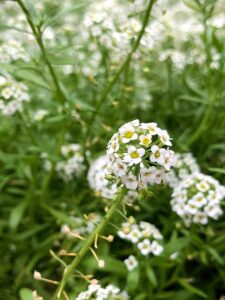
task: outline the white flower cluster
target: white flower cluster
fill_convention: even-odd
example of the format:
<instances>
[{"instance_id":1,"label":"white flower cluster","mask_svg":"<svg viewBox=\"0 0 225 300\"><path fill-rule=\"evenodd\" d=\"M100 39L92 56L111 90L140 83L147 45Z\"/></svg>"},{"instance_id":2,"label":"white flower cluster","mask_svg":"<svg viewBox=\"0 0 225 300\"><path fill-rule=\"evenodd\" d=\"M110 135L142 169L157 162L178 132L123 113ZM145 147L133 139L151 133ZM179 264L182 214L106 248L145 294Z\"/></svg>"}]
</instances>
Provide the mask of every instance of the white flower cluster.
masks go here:
<instances>
[{"instance_id":1,"label":"white flower cluster","mask_svg":"<svg viewBox=\"0 0 225 300\"><path fill-rule=\"evenodd\" d=\"M107 164L107 158L106 156L102 156L100 157L94 161L92 163L88 172L88 181L91 188L95 191L97 195L99 195L104 198L109 199L113 199L114 196L117 190L117 185L114 183L112 183L105 178L108 173Z\"/></svg>"},{"instance_id":2,"label":"white flower cluster","mask_svg":"<svg viewBox=\"0 0 225 300\"><path fill-rule=\"evenodd\" d=\"M84 19L84 23L82 26L88 30L85 37L90 41L93 37L98 40L98 43L114 52L114 55L121 58L122 55L127 53L130 48L132 38L141 30L141 24L139 20L134 18L128 18L127 15L131 12L129 5L123 5L120 1L114 0L106 0L102 1L98 1L93 3L86 12Z\"/></svg>"},{"instance_id":3,"label":"white flower cluster","mask_svg":"<svg viewBox=\"0 0 225 300\"><path fill-rule=\"evenodd\" d=\"M192 153L175 153L175 163L172 170L166 174L165 179L165 183L166 183L172 188L176 187L179 183L179 182L187 177L192 174L197 172L198 174L200 171L200 169L197 163L195 158L193 157Z\"/></svg>"},{"instance_id":4,"label":"white flower cluster","mask_svg":"<svg viewBox=\"0 0 225 300\"><path fill-rule=\"evenodd\" d=\"M159 128L156 123L140 123L138 119L125 124L119 128L119 132L113 135L108 144L107 154L110 162L109 168L112 175L125 185L128 189L135 190L138 188L146 188L150 184L159 184L163 181L166 172L170 170L174 163L174 152L168 149L171 145L171 139L166 131Z\"/></svg>"},{"instance_id":5,"label":"white flower cluster","mask_svg":"<svg viewBox=\"0 0 225 300\"><path fill-rule=\"evenodd\" d=\"M118 231L118 236L123 239L131 242L136 245L137 249L142 255L146 256L151 253L152 254L156 256L160 255L161 254L163 250L162 241L163 237L158 229L152 224L147 222L142 221L138 224L132 222L128 222L122 223L122 226L120 231ZM128 269L132 267L130 265L130 261L128 262L127 260L126 264L127 266L129 265ZM127 258L133 262L131 264L135 265L134 260L133 258Z\"/></svg>"},{"instance_id":6,"label":"white flower cluster","mask_svg":"<svg viewBox=\"0 0 225 300\"><path fill-rule=\"evenodd\" d=\"M14 40L9 40L8 42L1 45L0 46L0 62L3 63L9 63L13 61L21 60L26 62L29 61L29 57L26 53L24 49L18 41Z\"/></svg>"},{"instance_id":7,"label":"white flower cluster","mask_svg":"<svg viewBox=\"0 0 225 300\"><path fill-rule=\"evenodd\" d=\"M225 196L225 187L220 185L218 181L212 177L205 175L201 173L196 173L191 175L185 179L174 189L171 202L172 208L183 220L186 226L190 226L191 223L204 224L204 225L208 223L208 218L213 218L211 219L217 220L222 213L222 210L220 206L220 202Z\"/></svg>"},{"instance_id":8,"label":"white flower cluster","mask_svg":"<svg viewBox=\"0 0 225 300\"><path fill-rule=\"evenodd\" d=\"M80 293L76 298L76 300L128 300L129 298L128 294L125 292L121 292L120 289L112 285L109 285L105 288L102 287L98 284L91 284L88 286L88 290Z\"/></svg>"},{"instance_id":9,"label":"white flower cluster","mask_svg":"<svg viewBox=\"0 0 225 300\"><path fill-rule=\"evenodd\" d=\"M65 181L69 181L73 179L75 176L78 177L82 174L85 168L84 163L84 159L82 155L81 148L82 147L78 144L70 144L66 145L61 146L61 155L62 153L63 160L57 163L56 166L56 170L61 178Z\"/></svg>"},{"instance_id":10,"label":"white flower cluster","mask_svg":"<svg viewBox=\"0 0 225 300\"><path fill-rule=\"evenodd\" d=\"M97 195L107 199L113 199L117 191L117 184L110 181L106 179L106 177L109 173L108 166L108 161L107 156L102 156L97 159L93 161L88 172L88 181L91 188L95 191ZM138 193L135 191L129 190L123 200L127 205L132 205L138 197Z\"/></svg>"},{"instance_id":11,"label":"white flower cluster","mask_svg":"<svg viewBox=\"0 0 225 300\"><path fill-rule=\"evenodd\" d=\"M12 115L17 112L23 110L23 106L24 102L28 102L30 101L30 97L28 93L28 87L23 83L17 82L11 78L7 78L3 76L0 75L0 109L3 115L7 115L8 116Z\"/></svg>"},{"instance_id":12,"label":"white flower cluster","mask_svg":"<svg viewBox=\"0 0 225 300\"><path fill-rule=\"evenodd\" d=\"M73 179L74 177L78 177L81 176L84 171L85 168L84 163L84 159L82 155L81 146L78 144L70 144L66 145L61 146L61 152L62 160L56 163L56 171L61 178L65 181L69 181ZM50 170L52 166L52 162L50 161L49 156L47 153L43 153L42 152L41 157L44 161L44 168L48 171Z\"/></svg>"}]
</instances>

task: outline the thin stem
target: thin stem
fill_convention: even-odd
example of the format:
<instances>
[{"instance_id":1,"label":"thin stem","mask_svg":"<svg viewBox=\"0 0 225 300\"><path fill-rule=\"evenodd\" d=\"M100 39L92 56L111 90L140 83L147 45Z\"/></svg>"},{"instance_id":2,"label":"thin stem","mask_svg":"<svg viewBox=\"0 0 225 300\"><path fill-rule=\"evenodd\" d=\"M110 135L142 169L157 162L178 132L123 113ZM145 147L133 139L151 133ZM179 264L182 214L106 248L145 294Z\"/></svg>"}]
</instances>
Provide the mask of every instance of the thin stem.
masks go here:
<instances>
[{"instance_id":1,"label":"thin stem","mask_svg":"<svg viewBox=\"0 0 225 300\"><path fill-rule=\"evenodd\" d=\"M44 60L48 68L54 84L58 93L59 93L60 97L60 101L63 103L67 101L66 97L63 92L60 86L60 84L55 71L49 60L47 56L47 53L43 43L42 36L42 34L39 27L36 27L32 20L32 19L28 10L22 1L23 0L16 0L19 5L24 13L32 31L38 45L40 49Z\"/></svg>"},{"instance_id":2,"label":"thin stem","mask_svg":"<svg viewBox=\"0 0 225 300\"><path fill-rule=\"evenodd\" d=\"M84 154L85 156L86 148L86 143L91 131L93 124L98 113L102 105L110 92L116 83L120 76L127 67L129 64L131 60L133 55L139 46L140 43L146 27L148 23L149 19L152 9L153 5L156 0L150 0L143 19L142 27L132 48L130 52L123 63L105 89L99 99L97 103L95 111L93 112L88 126L86 132L84 136L84 146L83 144L84 150Z\"/></svg>"},{"instance_id":3,"label":"thin stem","mask_svg":"<svg viewBox=\"0 0 225 300\"><path fill-rule=\"evenodd\" d=\"M83 245L81 249L78 253L76 257L68 267L66 268L60 283L52 299L53 300L59 299L66 283L69 278L82 259L88 251L92 244L94 243L96 235L98 235L102 232L105 227L109 222L111 218L119 206L126 192L126 190L122 188L117 194L111 207L108 211L104 218L101 221L96 228L91 234L83 243Z\"/></svg>"}]
</instances>

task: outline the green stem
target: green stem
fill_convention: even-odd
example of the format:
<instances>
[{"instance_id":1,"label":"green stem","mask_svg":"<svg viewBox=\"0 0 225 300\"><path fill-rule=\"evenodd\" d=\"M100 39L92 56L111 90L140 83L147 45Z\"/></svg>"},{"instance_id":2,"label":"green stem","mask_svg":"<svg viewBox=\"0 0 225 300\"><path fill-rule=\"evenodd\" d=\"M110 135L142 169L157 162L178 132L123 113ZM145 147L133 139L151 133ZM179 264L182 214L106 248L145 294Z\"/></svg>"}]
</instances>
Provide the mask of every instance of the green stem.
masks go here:
<instances>
[{"instance_id":1,"label":"green stem","mask_svg":"<svg viewBox=\"0 0 225 300\"><path fill-rule=\"evenodd\" d=\"M156 0L150 0L145 13L142 25L142 27L132 48L130 52L123 63L109 83L108 85L103 92L99 99L97 103L96 108L92 115L84 137L84 146L83 144L84 150L84 154L85 156L86 148L86 143L91 131L93 124L98 113L102 105L110 92L116 83L120 76L127 67L129 64L131 60L133 55L139 46L140 43L146 27L148 23L149 19L152 9L153 5Z\"/></svg>"},{"instance_id":2,"label":"green stem","mask_svg":"<svg viewBox=\"0 0 225 300\"><path fill-rule=\"evenodd\" d=\"M51 76L56 89L60 96L60 98L59 98L62 103L62 104L67 101L66 97L63 92L60 86L60 84L55 71L49 60L47 56L47 53L43 43L42 36L42 34L39 27L36 27L32 20L32 19L28 10L24 4L22 0L16 0L19 5L24 13L32 31L38 45L40 49L44 60L49 70L49 72Z\"/></svg>"},{"instance_id":3,"label":"green stem","mask_svg":"<svg viewBox=\"0 0 225 300\"><path fill-rule=\"evenodd\" d=\"M83 243L83 245L81 249L76 257L68 267L66 268L60 283L52 299L53 300L59 299L66 283L73 272L87 252L93 243L96 237L96 235L98 235L102 232L105 227L109 222L113 215L116 211L120 204L126 192L126 190L122 188L117 194L111 207L108 211L104 218L101 221L96 228L91 234Z\"/></svg>"}]
</instances>

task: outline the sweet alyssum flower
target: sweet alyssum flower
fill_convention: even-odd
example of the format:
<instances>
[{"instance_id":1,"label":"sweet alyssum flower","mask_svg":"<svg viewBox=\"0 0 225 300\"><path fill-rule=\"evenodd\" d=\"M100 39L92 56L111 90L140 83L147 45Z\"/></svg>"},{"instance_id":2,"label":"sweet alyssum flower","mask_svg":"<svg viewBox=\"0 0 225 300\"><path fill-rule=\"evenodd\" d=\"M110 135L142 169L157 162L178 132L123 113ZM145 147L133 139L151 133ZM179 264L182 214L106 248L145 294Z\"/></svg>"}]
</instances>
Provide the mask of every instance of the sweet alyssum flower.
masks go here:
<instances>
[{"instance_id":1,"label":"sweet alyssum flower","mask_svg":"<svg viewBox=\"0 0 225 300\"><path fill-rule=\"evenodd\" d=\"M92 162L90 168L88 172L88 181L91 188L95 191L97 195L99 195L104 198L110 199L114 199L113 198L117 190L117 187L115 183L110 182L105 178L108 173L107 166L107 158L106 156L102 156Z\"/></svg>"},{"instance_id":2,"label":"sweet alyssum flower","mask_svg":"<svg viewBox=\"0 0 225 300\"><path fill-rule=\"evenodd\" d=\"M109 162L107 156L102 156L97 159L91 163L90 168L88 172L88 181L91 188L95 191L98 196L108 199L113 199L117 190L117 184L106 179L106 177L109 173L108 166ZM134 201L138 198L138 193L135 191L130 190L125 196L123 200L126 204L131 205L132 205ZM116 168L118 174L124 174L123 171L123 164L124 164L122 160L118 160L115 164L115 170Z\"/></svg>"},{"instance_id":3,"label":"sweet alyssum flower","mask_svg":"<svg viewBox=\"0 0 225 300\"><path fill-rule=\"evenodd\" d=\"M136 258L134 257L136 256L131 255L126 259L125 258L124 262L128 270L128 271L132 271L133 270L138 266L138 262Z\"/></svg>"},{"instance_id":4,"label":"sweet alyssum flower","mask_svg":"<svg viewBox=\"0 0 225 300\"><path fill-rule=\"evenodd\" d=\"M195 158L193 157L192 153L175 153L175 163L172 169L166 174L165 179L165 183L166 183L172 188L173 188L178 185L180 181L192 174L196 172L199 173L200 169L197 163Z\"/></svg>"},{"instance_id":5,"label":"sweet alyssum flower","mask_svg":"<svg viewBox=\"0 0 225 300\"><path fill-rule=\"evenodd\" d=\"M61 148L61 159L60 161L56 163L56 171L61 178L65 181L69 181L73 179L75 177L79 177L83 173L85 168L84 163L84 159L82 155L81 145L77 144L69 144L67 145L63 145ZM51 168L52 164L47 153L42 153L41 157L44 159L44 165L45 169L49 171Z\"/></svg>"},{"instance_id":6,"label":"sweet alyssum flower","mask_svg":"<svg viewBox=\"0 0 225 300\"><path fill-rule=\"evenodd\" d=\"M131 222L127 221L129 222L122 223L121 229L122 230L118 231L118 236L123 239L129 241L134 244L136 250L142 254L144 256L146 256L150 254L157 256L161 254L163 250L163 248L162 241L163 237L160 232L153 224L146 222L142 221L138 224ZM131 261L131 265L135 265L133 257L129 260L128 258L126 265Z\"/></svg>"},{"instance_id":7,"label":"sweet alyssum flower","mask_svg":"<svg viewBox=\"0 0 225 300\"><path fill-rule=\"evenodd\" d=\"M171 145L171 139L166 131L159 128L156 123L142 123L138 120L134 120L120 127L118 133L114 134L108 144L107 152L109 164L109 170L114 178L116 178L118 184L122 184L129 189L133 190L146 188L150 184L160 184L163 180L166 172L170 170L174 163L174 152L169 149Z\"/></svg>"},{"instance_id":8,"label":"sweet alyssum flower","mask_svg":"<svg viewBox=\"0 0 225 300\"><path fill-rule=\"evenodd\" d=\"M0 62L3 63L10 63L10 62L19 60L27 62L28 60L29 62L29 57L22 46L17 40L11 39L4 43L5 44L0 45Z\"/></svg>"},{"instance_id":9,"label":"sweet alyssum flower","mask_svg":"<svg viewBox=\"0 0 225 300\"><path fill-rule=\"evenodd\" d=\"M171 202L172 208L183 220L186 226L188 226L192 223L204 224L204 225L208 223L208 219L211 218L217 220L222 213L220 202L225 196L225 187L220 185L218 181L212 177L205 175L201 173L194 173L186 178L174 189Z\"/></svg>"},{"instance_id":10,"label":"sweet alyssum flower","mask_svg":"<svg viewBox=\"0 0 225 300\"><path fill-rule=\"evenodd\" d=\"M28 93L28 88L24 83L18 82L17 82L11 78L2 76L0 74L0 110L4 116L5 115L9 116L19 111L22 111L24 103L30 101L30 97Z\"/></svg>"},{"instance_id":11,"label":"sweet alyssum flower","mask_svg":"<svg viewBox=\"0 0 225 300\"><path fill-rule=\"evenodd\" d=\"M82 292L74 299L79 300L128 300L129 298L128 294L125 291L121 292L120 289L112 285L108 285L108 286L104 288L100 286L102 285L96 284L90 284L88 287L87 291Z\"/></svg>"}]
</instances>

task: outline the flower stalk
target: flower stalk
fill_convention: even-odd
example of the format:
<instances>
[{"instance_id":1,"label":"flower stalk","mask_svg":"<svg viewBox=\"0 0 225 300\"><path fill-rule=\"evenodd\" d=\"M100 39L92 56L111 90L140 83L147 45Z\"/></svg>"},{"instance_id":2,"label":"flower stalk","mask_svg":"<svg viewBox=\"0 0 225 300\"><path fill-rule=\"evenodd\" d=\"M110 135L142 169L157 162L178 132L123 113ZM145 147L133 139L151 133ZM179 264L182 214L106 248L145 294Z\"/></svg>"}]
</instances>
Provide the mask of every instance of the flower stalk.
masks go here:
<instances>
[{"instance_id":1,"label":"flower stalk","mask_svg":"<svg viewBox=\"0 0 225 300\"><path fill-rule=\"evenodd\" d=\"M61 280L55 293L52 299L53 300L61 299L60 298L67 281L79 264L83 258L90 249L91 246L94 242L97 236L103 231L105 227L109 222L112 217L121 203L123 198L126 193L126 189L122 188L121 188L116 195L113 203L111 207L108 211L105 216L97 226L96 228L91 234L83 243L83 245L81 249L77 254L77 255L72 262L65 270Z\"/></svg>"},{"instance_id":2,"label":"flower stalk","mask_svg":"<svg viewBox=\"0 0 225 300\"><path fill-rule=\"evenodd\" d=\"M56 73L48 58L47 53L45 47L43 43L42 37L42 33L39 26L36 26L33 21L30 15L29 11L24 4L22 0L16 0L16 1L20 7L26 17L28 23L32 31L38 45L42 54L42 56L47 66L53 82L58 93L60 97L59 98L62 104L66 102L67 102L66 96L65 95L60 86L60 82L59 81Z\"/></svg>"}]
</instances>

